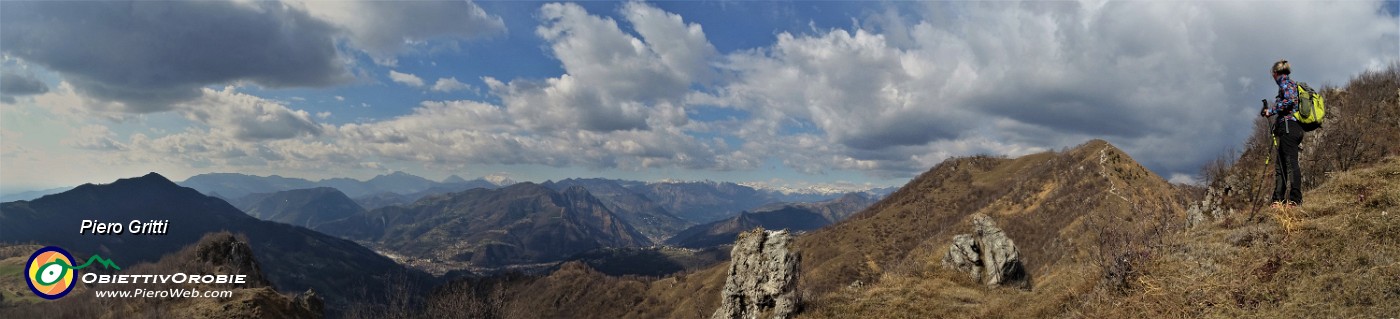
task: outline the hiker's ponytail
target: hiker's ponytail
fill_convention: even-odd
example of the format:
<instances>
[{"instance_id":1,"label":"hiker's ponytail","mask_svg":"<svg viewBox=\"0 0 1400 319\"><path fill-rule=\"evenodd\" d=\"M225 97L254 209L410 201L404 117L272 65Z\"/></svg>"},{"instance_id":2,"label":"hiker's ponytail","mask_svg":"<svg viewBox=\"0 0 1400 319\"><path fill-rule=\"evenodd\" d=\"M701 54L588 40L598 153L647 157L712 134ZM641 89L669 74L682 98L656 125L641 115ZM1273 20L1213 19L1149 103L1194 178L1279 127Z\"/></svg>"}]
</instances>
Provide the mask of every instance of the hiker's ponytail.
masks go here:
<instances>
[{"instance_id":1,"label":"hiker's ponytail","mask_svg":"<svg viewBox=\"0 0 1400 319\"><path fill-rule=\"evenodd\" d=\"M1272 72L1276 74L1282 74L1287 75L1291 73L1291 67L1288 61L1281 59L1273 64L1272 68Z\"/></svg>"}]
</instances>

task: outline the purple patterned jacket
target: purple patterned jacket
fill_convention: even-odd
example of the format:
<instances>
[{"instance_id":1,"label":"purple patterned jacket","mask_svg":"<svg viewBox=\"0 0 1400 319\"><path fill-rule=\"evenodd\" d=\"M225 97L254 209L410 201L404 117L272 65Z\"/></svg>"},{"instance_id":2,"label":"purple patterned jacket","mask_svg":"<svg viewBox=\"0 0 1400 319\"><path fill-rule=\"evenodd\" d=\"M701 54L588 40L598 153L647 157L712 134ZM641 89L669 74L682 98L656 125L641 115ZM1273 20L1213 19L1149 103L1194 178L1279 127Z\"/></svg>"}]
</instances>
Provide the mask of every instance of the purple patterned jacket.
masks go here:
<instances>
[{"instance_id":1,"label":"purple patterned jacket","mask_svg":"<svg viewBox=\"0 0 1400 319\"><path fill-rule=\"evenodd\" d=\"M1286 120L1296 120L1293 116L1297 106L1295 101L1298 99L1297 84L1290 79L1289 75L1279 75L1274 79L1279 86L1279 93L1276 99L1274 106L1268 110L1268 115L1283 114L1279 121Z\"/></svg>"}]
</instances>

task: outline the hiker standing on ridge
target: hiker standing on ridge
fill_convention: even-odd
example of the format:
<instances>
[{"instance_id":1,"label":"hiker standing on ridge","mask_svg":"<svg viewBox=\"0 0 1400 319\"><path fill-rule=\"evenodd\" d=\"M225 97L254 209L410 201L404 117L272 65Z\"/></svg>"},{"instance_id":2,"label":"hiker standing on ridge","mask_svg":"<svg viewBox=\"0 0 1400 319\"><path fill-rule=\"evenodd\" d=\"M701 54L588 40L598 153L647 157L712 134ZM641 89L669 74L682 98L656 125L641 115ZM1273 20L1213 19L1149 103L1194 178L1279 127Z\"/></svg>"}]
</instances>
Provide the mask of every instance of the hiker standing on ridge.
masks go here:
<instances>
[{"instance_id":1,"label":"hiker standing on ridge","mask_svg":"<svg viewBox=\"0 0 1400 319\"><path fill-rule=\"evenodd\" d=\"M1278 60L1271 68L1273 78L1279 88L1273 108L1265 106L1259 114L1264 117L1277 115L1273 122L1272 133L1278 157L1275 166L1275 185L1271 200L1273 208L1293 207L1302 203L1301 178L1298 161L1300 146L1305 131L1294 115L1298 107L1298 86L1290 77L1291 70L1287 60Z\"/></svg>"}]
</instances>

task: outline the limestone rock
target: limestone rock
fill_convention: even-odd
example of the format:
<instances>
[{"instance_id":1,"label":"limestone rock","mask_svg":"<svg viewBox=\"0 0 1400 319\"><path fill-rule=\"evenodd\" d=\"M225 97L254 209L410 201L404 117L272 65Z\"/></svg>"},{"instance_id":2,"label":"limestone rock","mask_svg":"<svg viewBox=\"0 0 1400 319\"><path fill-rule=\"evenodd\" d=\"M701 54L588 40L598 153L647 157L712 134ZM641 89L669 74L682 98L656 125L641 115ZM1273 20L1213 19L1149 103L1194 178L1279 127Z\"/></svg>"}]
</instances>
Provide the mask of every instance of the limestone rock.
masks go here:
<instances>
[{"instance_id":1,"label":"limestone rock","mask_svg":"<svg viewBox=\"0 0 1400 319\"><path fill-rule=\"evenodd\" d=\"M990 286L1016 284L1025 286L1028 282L1028 277L1014 242L1004 231L997 227L990 217L982 214L973 215L974 234L956 234L948 252L941 261L944 267L968 273L974 278Z\"/></svg>"},{"instance_id":2,"label":"limestone rock","mask_svg":"<svg viewBox=\"0 0 1400 319\"><path fill-rule=\"evenodd\" d=\"M195 262L206 263L216 266L216 272L222 274L245 275L254 286L266 286L270 285L261 272L260 267L254 256L252 249L246 242L229 233L222 233L212 235L200 241L195 249Z\"/></svg>"},{"instance_id":3,"label":"limestone rock","mask_svg":"<svg viewBox=\"0 0 1400 319\"><path fill-rule=\"evenodd\" d=\"M982 259L985 280L988 285L997 285L1012 281L1021 280L1024 276L1024 269L1019 257L1019 252L1014 243L1001 229L996 227L991 218L985 215L978 214L974 216L974 223L979 241L979 246L982 250Z\"/></svg>"},{"instance_id":4,"label":"limestone rock","mask_svg":"<svg viewBox=\"0 0 1400 319\"><path fill-rule=\"evenodd\" d=\"M732 250L730 267L721 298L721 305L711 317L715 319L789 318L795 312L799 301L795 288L797 281L799 256L788 249L794 240L792 235L786 231L767 231L760 228L740 234Z\"/></svg>"},{"instance_id":5,"label":"limestone rock","mask_svg":"<svg viewBox=\"0 0 1400 319\"><path fill-rule=\"evenodd\" d=\"M1224 186L1209 188L1203 200L1199 202L1194 202L1188 207L1186 225L1190 228L1233 214L1233 209L1227 210L1222 208L1224 201L1230 196L1233 189L1232 184L1237 180L1234 176L1226 177L1226 182Z\"/></svg>"},{"instance_id":6,"label":"limestone rock","mask_svg":"<svg viewBox=\"0 0 1400 319\"><path fill-rule=\"evenodd\" d=\"M943 260L943 264L962 272L969 273L973 279L980 279L981 275L982 263L980 256L981 249L977 246L976 239L972 234L959 234L954 236L953 242Z\"/></svg>"}]
</instances>

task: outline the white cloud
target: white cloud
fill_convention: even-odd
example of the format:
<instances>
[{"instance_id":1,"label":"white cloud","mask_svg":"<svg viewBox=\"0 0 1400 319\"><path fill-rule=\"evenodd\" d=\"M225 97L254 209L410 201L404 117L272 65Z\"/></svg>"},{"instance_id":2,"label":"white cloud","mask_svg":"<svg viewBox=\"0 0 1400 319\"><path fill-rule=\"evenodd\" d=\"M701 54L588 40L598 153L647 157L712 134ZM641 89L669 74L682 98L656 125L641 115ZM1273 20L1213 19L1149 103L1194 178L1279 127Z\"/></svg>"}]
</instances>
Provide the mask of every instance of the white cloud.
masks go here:
<instances>
[{"instance_id":1,"label":"white cloud","mask_svg":"<svg viewBox=\"0 0 1400 319\"><path fill-rule=\"evenodd\" d=\"M88 125L79 129L76 134L62 140L61 143L72 147L80 149L104 151L119 151L125 149L125 145L112 139L116 135L105 126L97 125Z\"/></svg>"},{"instance_id":2,"label":"white cloud","mask_svg":"<svg viewBox=\"0 0 1400 319\"><path fill-rule=\"evenodd\" d=\"M1296 77L1313 82L1338 83L1368 67L1397 59L1396 19L1377 10L1376 3L1341 3L1321 7L1285 6L1266 12L1257 10L1257 4L1233 2L1158 2L1102 3L1094 2L956 3L949 18L948 3L931 4L923 14L881 15L866 20L870 29L818 31L807 35L780 34L772 46L728 54L722 67L737 77L721 85L715 97L699 96L691 99L743 109L755 118L740 131L748 152L778 157L804 171L835 168L911 173L924 169L948 156L978 153L1013 154L1075 145L1092 138L1104 138L1124 148L1150 167L1166 173L1189 172L1221 150L1242 140L1252 125L1252 101L1271 96L1265 66L1283 56L1295 62ZM1277 46L1302 38L1319 39L1316 45ZM793 129L814 128L816 133L791 135ZM1315 23L1279 25L1273 21L1315 21ZM1239 81L1243 78L1260 78L1264 81ZM1341 53L1329 48L1349 48Z\"/></svg>"},{"instance_id":3,"label":"white cloud","mask_svg":"<svg viewBox=\"0 0 1400 319\"><path fill-rule=\"evenodd\" d=\"M399 55L411 52L431 41L454 41L475 39L504 33L505 27L501 18L487 13L482 8L471 1L314 1L288 0L290 4L303 8L313 16L323 19L345 30L355 47L369 54L378 64L395 65Z\"/></svg>"},{"instance_id":4,"label":"white cloud","mask_svg":"<svg viewBox=\"0 0 1400 319\"><path fill-rule=\"evenodd\" d=\"M247 141L256 141L292 138L305 135L318 135L323 128L314 121L309 113L303 110L292 110L282 103L235 91L234 87L227 87L222 90L202 89L202 98L180 104L180 112L189 119L208 126L212 133L223 137Z\"/></svg>"},{"instance_id":5,"label":"white cloud","mask_svg":"<svg viewBox=\"0 0 1400 319\"><path fill-rule=\"evenodd\" d=\"M313 124L303 111L290 109L243 93L211 90L204 100L235 105L217 114L192 114L189 119L206 125L159 136L131 135L114 150L129 162L175 163L220 170L247 171L274 168L307 172L359 168L387 163L444 169L453 169L471 165L536 165L606 169L639 170L653 168L731 169L746 167L721 154L727 150L690 136L679 130L594 132L581 130L548 134L532 131L513 124L517 122L499 106L471 101L427 101L413 109L413 113L384 120L338 125L320 125L316 131L297 131L304 124ZM292 118L298 121L251 122L232 120L247 117L254 108L269 114L253 118ZM232 138L255 128L269 134L280 132L276 137Z\"/></svg>"},{"instance_id":6,"label":"white cloud","mask_svg":"<svg viewBox=\"0 0 1400 319\"><path fill-rule=\"evenodd\" d=\"M1200 185L1201 181L1194 176L1189 174L1176 173L1172 174L1168 181L1172 183L1184 184L1195 185Z\"/></svg>"},{"instance_id":7,"label":"white cloud","mask_svg":"<svg viewBox=\"0 0 1400 319\"><path fill-rule=\"evenodd\" d=\"M459 81L454 77L447 78L439 78L434 84L431 89L432 91L441 92L449 92L461 90L476 90L471 86Z\"/></svg>"},{"instance_id":8,"label":"white cloud","mask_svg":"<svg viewBox=\"0 0 1400 319\"><path fill-rule=\"evenodd\" d=\"M348 124L338 127L332 137L338 140L338 144L353 145L365 155L386 159L446 164L534 164L554 166L577 166L599 168L638 168L671 166L713 168L727 164L716 161L716 151L707 145L677 130L663 131L630 131L594 132L582 130L548 133L532 131L514 124L520 122L498 106L470 101L423 102L410 114L386 120L360 124Z\"/></svg>"},{"instance_id":9,"label":"white cloud","mask_svg":"<svg viewBox=\"0 0 1400 319\"><path fill-rule=\"evenodd\" d=\"M648 120L661 104L677 108L692 84L710 77L708 62L716 53L697 24L685 24L679 17L640 3L630 3L623 8L624 15L642 37L638 39L623 31L613 19L589 14L577 4L546 4L538 11L543 23L535 32L549 43L554 57L560 60L565 71L564 75L539 82L526 80L513 80L507 83L489 77L485 80L492 94L499 96L510 112L532 129L579 129L591 131L642 130L650 129Z\"/></svg>"},{"instance_id":10,"label":"white cloud","mask_svg":"<svg viewBox=\"0 0 1400 319\"><path fill-rule=\"evenodd\" d=\"M414 87L421 87L425 85L425 82L419 77L415 75L411 74L398 72L393 70L389 70L389 76L392 81L395 82Z\"/></svg>"},{"instance_id":11,"label":"white cloud","mask_svg":"<svg viewBox=\"0 0 1400 319\"><path fill-rule=\"evenodd\" d=\"M705 81L714 76L714 71L709 64L709 60L718 53L708 40L699 24L686 24L680 15L667 12L639 2L628 2L622 11L637 33L641 35L647 45L654 53L671 71L679 73L680 77L690 82Z\"/></svg>"}]
</instances>

